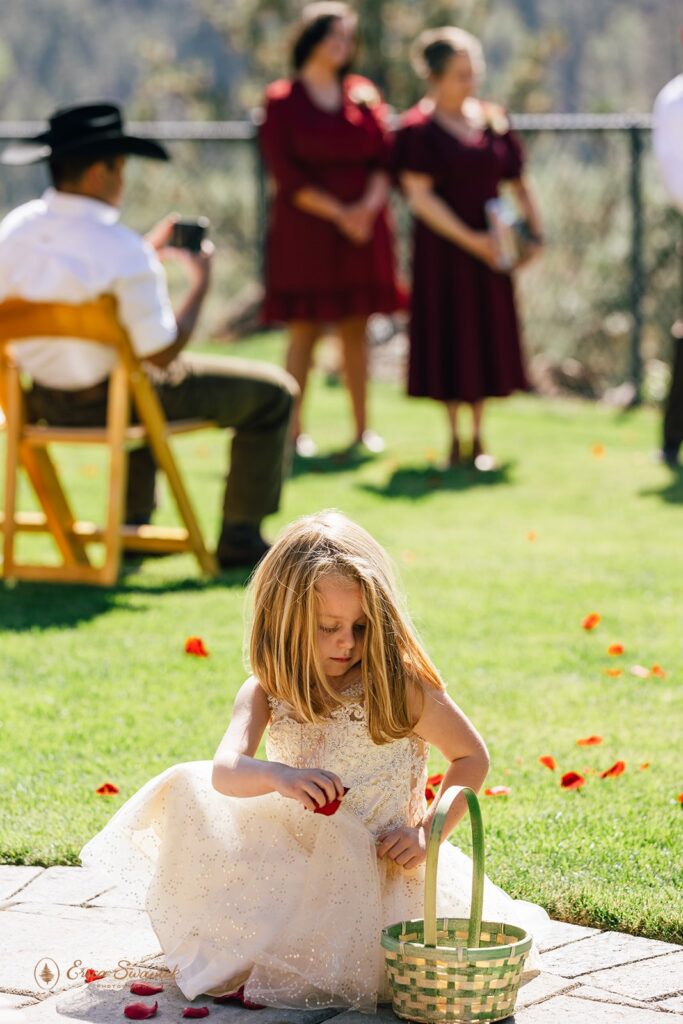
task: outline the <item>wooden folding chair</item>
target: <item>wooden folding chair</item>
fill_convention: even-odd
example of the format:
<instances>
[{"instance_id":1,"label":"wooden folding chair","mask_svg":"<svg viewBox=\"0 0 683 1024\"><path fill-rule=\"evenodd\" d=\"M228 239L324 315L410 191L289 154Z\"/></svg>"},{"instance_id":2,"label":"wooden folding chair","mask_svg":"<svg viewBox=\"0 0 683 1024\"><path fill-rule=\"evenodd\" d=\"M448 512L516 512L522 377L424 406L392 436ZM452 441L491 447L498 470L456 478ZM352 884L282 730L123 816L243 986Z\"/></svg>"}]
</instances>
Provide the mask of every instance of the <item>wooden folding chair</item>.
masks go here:
<instances>
[{"instance_id":1,"label":"wooden folding chair","mask_svg":"<svg viewBox=\"0 0 683 1024\"><path fill-rule=\"evenodd\" d=\"M218 572L216 558L206 548L197 519L168 440L170 435L202 429L216 424L195 420L167 422L159 400L133 349L129 335L117 319L116 297L106 294L85 304L35 303L13 297L0 303L0 409L4 412L7 437L4 510L0 524L4 534L2 575L7 579L74 582L111 586L118 578L122 548L140 552L193 552L203 572L214 577ZM27 424L21 377L10 352L11 343L32 337L46 338L58 345L62 338L83 338L115 349L117 360L109 380L106 427L66 427ZM76 521L47 448L52 443L101 444L109 448L109 471L106 525ZM129 447L148 443L158 466L165 474L183 524L181 528L123 525ZM62 565L21 564L15 558L15 538L18 531L47 532L52 535L62 558ZM24 468L43 512L23 513L16 510L18 467ZM105 555L102 565L92 565L86 548L95 542L104 545ZM131 397L140 419L140 425L129 425Z\"/></svg>"}]
</instances>

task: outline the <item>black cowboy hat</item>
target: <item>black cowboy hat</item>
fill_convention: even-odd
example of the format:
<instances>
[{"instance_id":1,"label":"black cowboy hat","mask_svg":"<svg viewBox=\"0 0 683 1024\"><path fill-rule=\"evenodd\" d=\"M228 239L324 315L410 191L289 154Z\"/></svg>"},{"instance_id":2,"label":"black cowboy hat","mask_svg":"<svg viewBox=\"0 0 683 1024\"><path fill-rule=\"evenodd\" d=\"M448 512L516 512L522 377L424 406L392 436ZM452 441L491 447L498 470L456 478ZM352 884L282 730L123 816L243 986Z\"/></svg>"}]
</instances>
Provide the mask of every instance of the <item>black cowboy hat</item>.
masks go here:
<instances>
[{"instance_id":1,"label":"black cowboy hat","mask_svg":"<svg viewBox=\"0 0 683 1024\"><path fill-rule=\"evenodd\" d=\"M161 160L170 160L167 150L157 142L125 134L121 109L112 103L80 104L58 110L50 117L48 130L34 137L18 141L7 147L0 156L1 163L16 165L26 165L83 151L91 150L103 155L132 155Z\"/></svg>"}]
</instances>

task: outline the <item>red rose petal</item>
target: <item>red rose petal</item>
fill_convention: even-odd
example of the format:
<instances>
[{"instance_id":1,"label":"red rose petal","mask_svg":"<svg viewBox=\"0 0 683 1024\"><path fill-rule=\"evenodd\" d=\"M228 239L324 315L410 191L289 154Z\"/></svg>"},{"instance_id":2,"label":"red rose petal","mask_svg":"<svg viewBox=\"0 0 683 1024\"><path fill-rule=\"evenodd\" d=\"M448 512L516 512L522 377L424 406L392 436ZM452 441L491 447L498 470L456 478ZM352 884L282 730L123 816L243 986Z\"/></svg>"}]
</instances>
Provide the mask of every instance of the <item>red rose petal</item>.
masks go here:
<instances>
[{"instance_id":1,"label":"red rose petal","mask_svg":"<svg viewBox=\"0 0 683 1024\"><path fill-rule=\"evenodd\" d=\"M106 782L95 791L99 795L113 795L119 793L119 788L110 782Z\"/></svg>"},{"instance_id":2,"label":"red rose petal","mask_svg":"<svg viewBox=\"0 0 683 1024\"><path fill-rule=\"evenodd\" d=\"M644 762L639 765L639 770L643 771L649 769L650 765L650 762Z\"/></svg>"},{"instance_id":3,"label":"red rose petal","mask_svg":"<svg viewBox=\"0 0 683 1024\"><path fill-rule=\"evenodd\" d=\"M202 1006L200 1007L186 1007L182 1013L182 1017L187 1018L200 1018L208 1016L210 1012L207 1006Z\"/></svg>"},{"instance_id":4,"label":"red rose petal","mask_svg":"<svg viewBox=\"0 0 683 1024\"><path fill-rule=\"evenodd\" d=\"M624 648L623 644L617 642L609 645L607 649L608 655L615 656L620 655L624 653Z\"/></svg>"},{"instance_id":5,"label":"red rose petal","mask_svg":"<svg viewBox=\"0 0 683 1024\"><path fill-rule=\"evenodd\" d=\"M104 972L100 973L91 968L87 968L84 978L86 983L90 983L96 980L100 980L105 976Z\"/></svg>"},{"instance_id":6,"label":"red rose petal","mask_svg":"<svg viewBox=\"0 0 683 1024\"><path fill-rule=\"evenodd\" d=\"M428 804L432 802L435 798L435 792L431 787L427 786L425 789L425 798Z\"/></svg>"},{"instance_id":7,"label":"red rose petal","mask_svg":"<svg viewBox=\"0 0 683 1024\"><path fill-rule=\"evenodd\" d=\"M678 794L677 801L682 804L683 804L683 793L679 793L681 794Z\"/></svg>"},{"instance_id":8,"label":"red rose petal","mask_svg":"<svg viewBox=\"0 0 683 1024\"><path fill-rule=\"evenodd\" d=\"M600 773L600 778L616 777L622 774L626 768L626 764L623 760L619 760L612 765L611 767Z\"/></svg>"},{"instance_id":9,"label":"red rose petal","mask_svg":"<svg viewBox=\"0 0 683 1024\"><path fill-rule=\"evenodd\" d=\"M164 985L151 985L144 982L136 981L131 984L129 989L132 994L147 996L155 995L164 990Z\"/></svg>"},{"instance_id":10,"label":"red rose petal","mask_svg":"<svg viewBox=\"0 0 683 1024\"><path fill-rule=\"evenodd\" d=\"M590 631L596 628L599 623L600 623L601 619L600 615L594 612L587 615L582 621L582 626L585 630Z\"/></svg>"},{"instance_id":11,"label":"red rose petal","mask_svg":"<svg viewBox=\"0 0 683 1024\"><path fill-rule=\"evenodd\" d=\"M209 653L204 644L203 640L199 637L193 636L186 639L184 647L185 653L200 657L208 657Z\"/></svg>"},{"instance_id":12,"label":"red rose petal","mask_svg":"<svg viewBox=\"0 0 683 1024\"><path fill-rule=\"evenodd\" d=\"M556 770L557 766L556 761L553 756L549 755L543 755L538 759L541 764L545 766L551 770Z\"/></svg>"},{"instance_id":13,"label":"red rose petal","mask_svg":"<svg viewBox=\"0 0 683 1024\"><path fill-rule=\"evenodd\" d=\"M611 677L615 678L621 675L623 671L621 668L603 668L603 673Z\"/></svg>"},{"instance_id":14,"label":"red rose petal","mask_svg":"<svg viewBox=\"0 0 683 1024\"><path fill-rule=\"evenodd\" d=\"M265 1008L265 1004L259 1004L252 1002L244 997L244 984L236 992L213 998L213 1002L217 1004L224 1004L237 1001L236 1002L241 1003L244 1008L251 1009L258 1009Z\"/></svg>"},{"instance_id":15,"label":"red rose petal","mask_svg":"<svg viewBox=\"0 0 683 1024\"><path fill-rule=\"evenodd\" d=\"M570 771L564 774L561 779L561 787L565 789L580 789L585 783L585 778L577 772Z\"/></svg>"},{"instance_id":16,"label":"red rose petal","mask_svg":"<svg viewBox=\"0 0 683 1024\"><path fill-rule=\"evenodd\" d=\"M427 781L427 785L434 788L440 785L444 777L444 773L438 773L428 776Z\"/></svg>"},{"instance_id":17,"label":"red rose petal","mask_svg":"<svg viewBox=\"0 0 683 1024\"><path fill-rule=\"evenodd\" d=\"M485 789L484 793L487 796L506 796L510 795L511 791L510 787L500 785Z\"/></svg>"},{"instance_id":18,"label":"red rose petal","mask_svg":"<svg viewBox=\"0 0 683 1024\"><path fill-rule=\"evenodd\" d=\"M603 737L596 735L591 735L591 736L584 738L576 740L577 745L584 746L589 746L601 744L603 741Z\"/></svg>"},{"instance_id":19,"label":"red rose petal","mask_svg":"<svg viewBox=\"0 0 683 1024\"><path fill-rule=\"evenodd\" d=\"M338 798L327 802L325 805L316 807L313 813L318 813L327 816L331 816L338 810L342 800ZM344 787L344 795L349 791L349 787Z\"/></svg>"},{"instance_id":20,"label":"red rose petal","mask_svg":"<svg viewBox=\"0 0 683 1024\"><path fill-rule=\"evenodd\" d=\"M126 1005L123 1012L127 1018L138 1020L147 1019L156 1015L158 1007L158 1002L154 1002L153 1006L140 1002L133 1003Z\"/></svg>"},{"instance_id":21,"label":"red rose petal","mask_svg":"<svg viewBox=\"0 0 683 1024\"><path fill-rule=\"evenodd\" d=\"M654 664L650 670L652 675L661 678L665 678L667 674L665 670L658 664Z\"/></svg>"}]
</instances>

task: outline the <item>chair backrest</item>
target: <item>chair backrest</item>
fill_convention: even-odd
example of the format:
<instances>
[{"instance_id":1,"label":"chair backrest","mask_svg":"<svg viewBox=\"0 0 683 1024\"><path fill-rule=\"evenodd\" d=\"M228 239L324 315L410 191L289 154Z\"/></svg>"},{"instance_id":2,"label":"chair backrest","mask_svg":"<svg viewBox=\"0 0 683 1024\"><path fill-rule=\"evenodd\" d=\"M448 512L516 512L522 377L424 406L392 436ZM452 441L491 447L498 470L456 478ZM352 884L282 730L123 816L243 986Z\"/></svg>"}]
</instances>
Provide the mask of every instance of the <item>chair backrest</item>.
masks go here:
<instances>
[{"instance_id":1,"label":"chair backrest","mask_svg":"<svg viewBox=\"0 0 683 1024\"><path fill-rule=\"evenodd\" d=\"M72 304L52 302L38 302L12 297L0 302L0 350L13 342L33 337L58 342L63 338L78 338L118 349L128 357L133 354L129 336L117 318L117 301L114 295L106 293L93 300L79 304Z\"/></svg>"}]
</instances>

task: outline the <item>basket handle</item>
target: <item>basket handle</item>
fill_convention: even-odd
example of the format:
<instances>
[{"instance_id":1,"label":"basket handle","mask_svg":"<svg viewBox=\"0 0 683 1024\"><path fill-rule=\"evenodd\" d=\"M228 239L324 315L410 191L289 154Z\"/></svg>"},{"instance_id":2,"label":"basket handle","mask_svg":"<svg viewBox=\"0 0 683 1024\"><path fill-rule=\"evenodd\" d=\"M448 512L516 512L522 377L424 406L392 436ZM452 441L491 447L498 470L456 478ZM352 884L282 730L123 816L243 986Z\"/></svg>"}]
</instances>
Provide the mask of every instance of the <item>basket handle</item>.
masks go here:
<instances>
[{"instance_id":1,"label":"basket handle","mask_svg":"<svg viewBox=\"0 0 683 1024\"><path fill-rule=\"evenodd\" d=\"M425 878L424 925L424 945L433 947L437 946L436 935L436 883L440 840L448 812L453 802L460 793L464 794L467 801L471 825L473 849L473 863L471 908L469 923L468 948L478 948L480 944L484 881L484 856L483 823L478 799L475 792L468 786L456 786L448 787L438 799L436 811L432 819L428 839Z\"/></svg>"}]
</instances>

